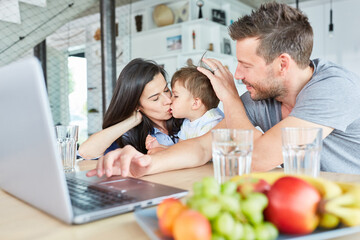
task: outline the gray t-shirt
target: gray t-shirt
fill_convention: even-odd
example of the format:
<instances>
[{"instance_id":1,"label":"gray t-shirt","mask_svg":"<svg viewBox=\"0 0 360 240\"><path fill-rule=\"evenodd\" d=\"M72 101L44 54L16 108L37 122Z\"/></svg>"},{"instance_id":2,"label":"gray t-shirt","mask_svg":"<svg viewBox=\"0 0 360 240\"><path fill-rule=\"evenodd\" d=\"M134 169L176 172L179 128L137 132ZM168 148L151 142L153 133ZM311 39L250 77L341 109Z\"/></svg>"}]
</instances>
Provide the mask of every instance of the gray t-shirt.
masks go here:
<instances>
[{"instance_id":1,"label":"gray t-shirt","mask_svg":"<svg viewBox=\"0 0 360 240\"><path fill-rule=\"evenodd\" d=\"M339 172L344 173L360 174L360 78L354 74L341 67L329 62L320 59L316 59L312 61L314 68L314 72L312 78L299 93L296 99L296 103L290 115L303 120L330 127L334 129L323 141L323 149L321 155L321 171ZM258 126L265 132L278 123L281 119L281 103L273 99L258 101L254 101L250 98L250 94L246 92L241 97L246 109L247 115L254 126Z\"/></svg>"}]
</instances>

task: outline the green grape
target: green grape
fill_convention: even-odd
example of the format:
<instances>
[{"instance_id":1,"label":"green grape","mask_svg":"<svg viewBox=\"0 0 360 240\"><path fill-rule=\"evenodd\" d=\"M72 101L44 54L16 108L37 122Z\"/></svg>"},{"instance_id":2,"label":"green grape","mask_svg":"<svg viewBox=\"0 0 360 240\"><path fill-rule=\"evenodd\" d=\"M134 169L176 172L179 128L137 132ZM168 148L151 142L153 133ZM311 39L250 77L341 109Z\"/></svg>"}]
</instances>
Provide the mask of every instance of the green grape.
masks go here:
<instances>
[{"instance_id":1,"label":"green grape","mask_svg":"<svg viewBox=\"0 0 360 240\"><path fill-rule=\"evenodd\" d=\"M219 194L218 199L221 204L223 210L228 211L235 214L239 212L240 212L240 201L236 197L229 195L220 195Z\"/></svg>"},{"instance_id":2,"label":"green grape","mask_svg":"<svg viewBox=\"0 0 360 240\"><path fill-rule=\"evenodd\" d=\"M257 225L262 223L264 219L263 214L262 212L256 212L252 213L248 215L245 214L245 215L250 223L253 225Z\"/></svg>"},{"instance_id":3,"label":"green grape","mask_svg":"<svg viewBox=\"0 0 360 240\"><path fill-rule=\"evenodd\" d=\"M214 222L213 226L215 231L220 234L223 235L227 236L231 234L234 228L235 222L233 218L230 213L226 212L222 212L224 213L219 214L217 218L214 221Z\"/></svg>"},{"instance_id":4,"label":"green grape","mask_svg":"<svg viewBox=\"0 0 360 240\"><path fill-rule=\"evenodd\" d=\"M270 222L264 222L263 225L267 228L267 232L268 231L270 236L269 239L277 239L279 234L278 230L275 226L275 225Z\"/></svg>"},{"instance_id":5,"label":"green grape","mask_svg":"<svg viewBox=\"0 0 360 240\"><path fill-rule=\"evenodd\" d=\"M246 223L243 226L243 231L244 231L242 240L255 240L256 236L253 228L250 224Z\"/></svg>"},{"instance_id":6,"label":"green grape","mask_svg":"<svg viewBox=\"0 0 360 240\"><path fill-rule=\"evenodd\" d=\"M243 211L238 211L240 212L233 213L233 217L237 220L243 223L244 223L248 222L247 218L245 216L242 212Z\"/></svg>"},{"instance_id":7,"label":"green grape","mask_svg":"<svg viewBox=\"0 0 360 240\"><path fill-rule=\"evenodd\" d=\"M254 193L249 194L246 199L253 202L257 202L256 203L261 211L262 211L266 208L268 204L268 200L265 194L256 192L252 192Z\"/></svg>"},{"instance_id":8,"label":"green grape","mask_svg":"<svg viewBox=\"0 0 360 240\"><path fill-rule=\"evenodd\" d=\"M235 198L240 202L242 201L242 198L240 193L237 192L233 194L232 197Z\"/></svg>"},{"instance_id":9,"label":"green grape","mask_svg":"<svg viewBox=\"0 0 360 240\"><path fill-rule=\"evenodd\" d=\"M193 184L193 188L194 196L202 196L203 194L203 186L202 182L196 182Z\"/></svg>"},{"instance_id":10,"label":"green grape","mask_svg":"<svg viewBox=\"0 0 360 240\"><path fill-rule=\"evenodd\" d=\"M270 235L266 227L263 226L265 225L259 224L258 225L254 227L254 231L256 236L256 239L266 240L270 239Z\"/></svg>"},{"instance_id":11,"label":"green grape","mask_svg":"<svg viewBox=\"0 0 360 240\"><path fill-rule=\"evenodd\" d=\"M226 240L226 237L223 236L216 233L212 233L212 235L211 240Z\"/></svg>"},{"instance_id":12,"label":"green grape","mask_svg":"<svg viewBox=\"0 0 360 240\"><path fill-rule=\"evenodd\" d=\"M252 201L248 199L242 201L242 207L241 209L243 213L250 223L254 225L260 224L263 220L263 213L262 211L257 204L257 203Z\"/></svg>"},{"instance_id":13,"label":"green grape","mask_svg":"<svg viewBox=\"0 0 360 240\"><path fill-rule=\"evenodd\" d=\"M236 183L231 181L228 181L221 184L221 193L227 195L234 195L232 194L236 193L237 188L237 184Z\"/></svg>"},{"instance_id":14,"label":"green grape","mask_svg":"<svg viewBox=\"0 0 360 240\"><path fill-rule=\"evenodd\" d=\"M230 235L228 235L228 238L232 240L238 240L242 239L244 232L243 226L240 222L236 222L234 226L234 228Z\"/></svg>"},{"instance_id":15,"label":"green grape","mask_svg":"<svg viewBox=\"0 0 360 240\"><path fill-rule=\"evenodd\" d=\"M268 199L267 198L264 194L260 193L250 193L247 198L242 201L242 211L251 224L255 225L259 224L263 222L263 210L264 210L268 203Z\"/></svg>"},{"instance_id":16,"label":"green grape","mask_svg":"<svg viewBox=\"0 0 360 240\"><path fill-rule=\"evenodd\" d=\"M217 196L220 192L220 186L217 182L213 177L205 177L204 179L203 177L202 183L203 187L202 188L202 192L204 197L210 197Z\"/></svg>"},{"instance_id":17,"label":"green grape","mask_svg":"<svg viewBox=\"0 0 360 240\"><path fill-rule=\"evenodd\" d=\"M210 200L206 202L205 202L199 207L199 211L210 220L214 219L220 212L221 208L222 207L220 203L215 201Z\"/></svg>"},{"instance_id":18,"label":"green grape","mask_svg":"<svg viewBox=\"0 0 360 240\"><path fill-rule=\"evenodd\" d=\"M190 198L189 198L187 202L187 206L191 208L192 209L197 210L199 211L202 206L209 201L209 199L201 197L202 196L194 196Z\"/></svg>"}]
</instances>

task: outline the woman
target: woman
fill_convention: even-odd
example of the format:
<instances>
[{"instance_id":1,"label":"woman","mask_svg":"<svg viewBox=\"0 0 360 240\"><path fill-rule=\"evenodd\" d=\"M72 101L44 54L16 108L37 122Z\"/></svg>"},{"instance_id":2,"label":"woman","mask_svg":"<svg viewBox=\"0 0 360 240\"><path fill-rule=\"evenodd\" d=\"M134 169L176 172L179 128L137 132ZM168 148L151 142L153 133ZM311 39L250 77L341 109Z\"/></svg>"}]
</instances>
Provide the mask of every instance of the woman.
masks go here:
<instances>
[{"instance_id":1,"label":"woman","mask_svg":"<svg viewBox=\"0 0 360 240\"><path fill-rule=\"evenodd\" d=\"M79 153L84 159L97 158L111 150L128 145L132 146L141 153L146 153L145 142L146 138L149 134L154 137L163 144L168 146L172 145L178 141L177 134L183 121L172 118L170 107L171 101L171 93L167 85L165 78L166 73L163 68L159 66L154 62L137 58L128 63L122 71L117 81L113 96L104 118L102 130L88 138L79 148Z\"/></svg>"}]
</instances>

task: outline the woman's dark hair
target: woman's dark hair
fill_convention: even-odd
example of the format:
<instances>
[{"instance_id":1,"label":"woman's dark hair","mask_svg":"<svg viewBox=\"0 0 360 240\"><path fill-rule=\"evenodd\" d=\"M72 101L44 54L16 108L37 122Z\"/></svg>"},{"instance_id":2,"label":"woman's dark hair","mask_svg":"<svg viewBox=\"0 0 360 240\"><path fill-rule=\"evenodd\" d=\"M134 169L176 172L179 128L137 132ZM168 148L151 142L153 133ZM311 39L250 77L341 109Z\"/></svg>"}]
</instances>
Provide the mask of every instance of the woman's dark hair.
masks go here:
<instances>
[{"instance_id":1,"label":"woman's dark hair","mask_svg":"<svg viewBox=\"0 0 360 240\"><path fill-rule=\"evenodd\" d=\"M153 61L136 58L128 63L121 72L116 85L111 102L105 114L103 122L103 129L107 128L120 122L130 117L134 112L138 106L140 97L146 85L159 73L166 77L166 73L164 69L158 65ZM117 144L121 147L127 145L131 145L141 152L146 154L145 142L147 135L153 131L153 127L159 127L153 122L142 112L142 122L137 126L127 132L126 136L123 135L116 140ZM173 137L179 131L182 121L172 118L166 121L166 126L169 136Z\"/></svg>"}]
</instances>

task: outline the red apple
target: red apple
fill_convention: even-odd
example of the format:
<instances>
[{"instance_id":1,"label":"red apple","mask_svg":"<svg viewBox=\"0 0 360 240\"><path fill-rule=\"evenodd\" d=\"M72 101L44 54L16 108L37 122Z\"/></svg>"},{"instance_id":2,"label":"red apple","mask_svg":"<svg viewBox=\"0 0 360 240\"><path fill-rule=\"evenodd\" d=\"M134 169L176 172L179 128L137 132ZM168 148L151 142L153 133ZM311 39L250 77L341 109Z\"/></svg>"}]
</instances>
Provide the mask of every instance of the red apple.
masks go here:
<instances>
[{"instance_id":1,"label":"red apple","mask_svg":"<svg viewBox=\"0 0 360 240\"><path fill-rule=\"evenodd\" d=\"M177 217L174 223L173 230L174 240L210 240L212 235L211 229L211 225L208 219L204 216L198 212L193 210L185 210Z\"/></svg>"},{"instance_id":2,"label":"red apple","mask_svg":"<svg viewBox=\"0 0 360 240\"><path fill-rule=\"evenodd\" d=\"M271 186L268 182L262 179L250 177L247 177L242 179L237 182L238 185L237 190L238 192L245 196L252 192L258 192L266 194L269 190L270 190Z\"/></svg>"},{"instance_id":3,"label":"red apple","mask_svg":"<svg viewBox=\"0 0 360 240\"><path fill-rule=\"evenodd\" d=\"M317 215L317 208L321 198L319 192L311 185L305 181L299 178L290 176L286 176L279 179L273 184L267 195L269 201L268 206L265 210L265 219L273 223L281 233L290 234L307 234L313 232L317 226L320 218Z\"/></svg>"}]
</instances>

